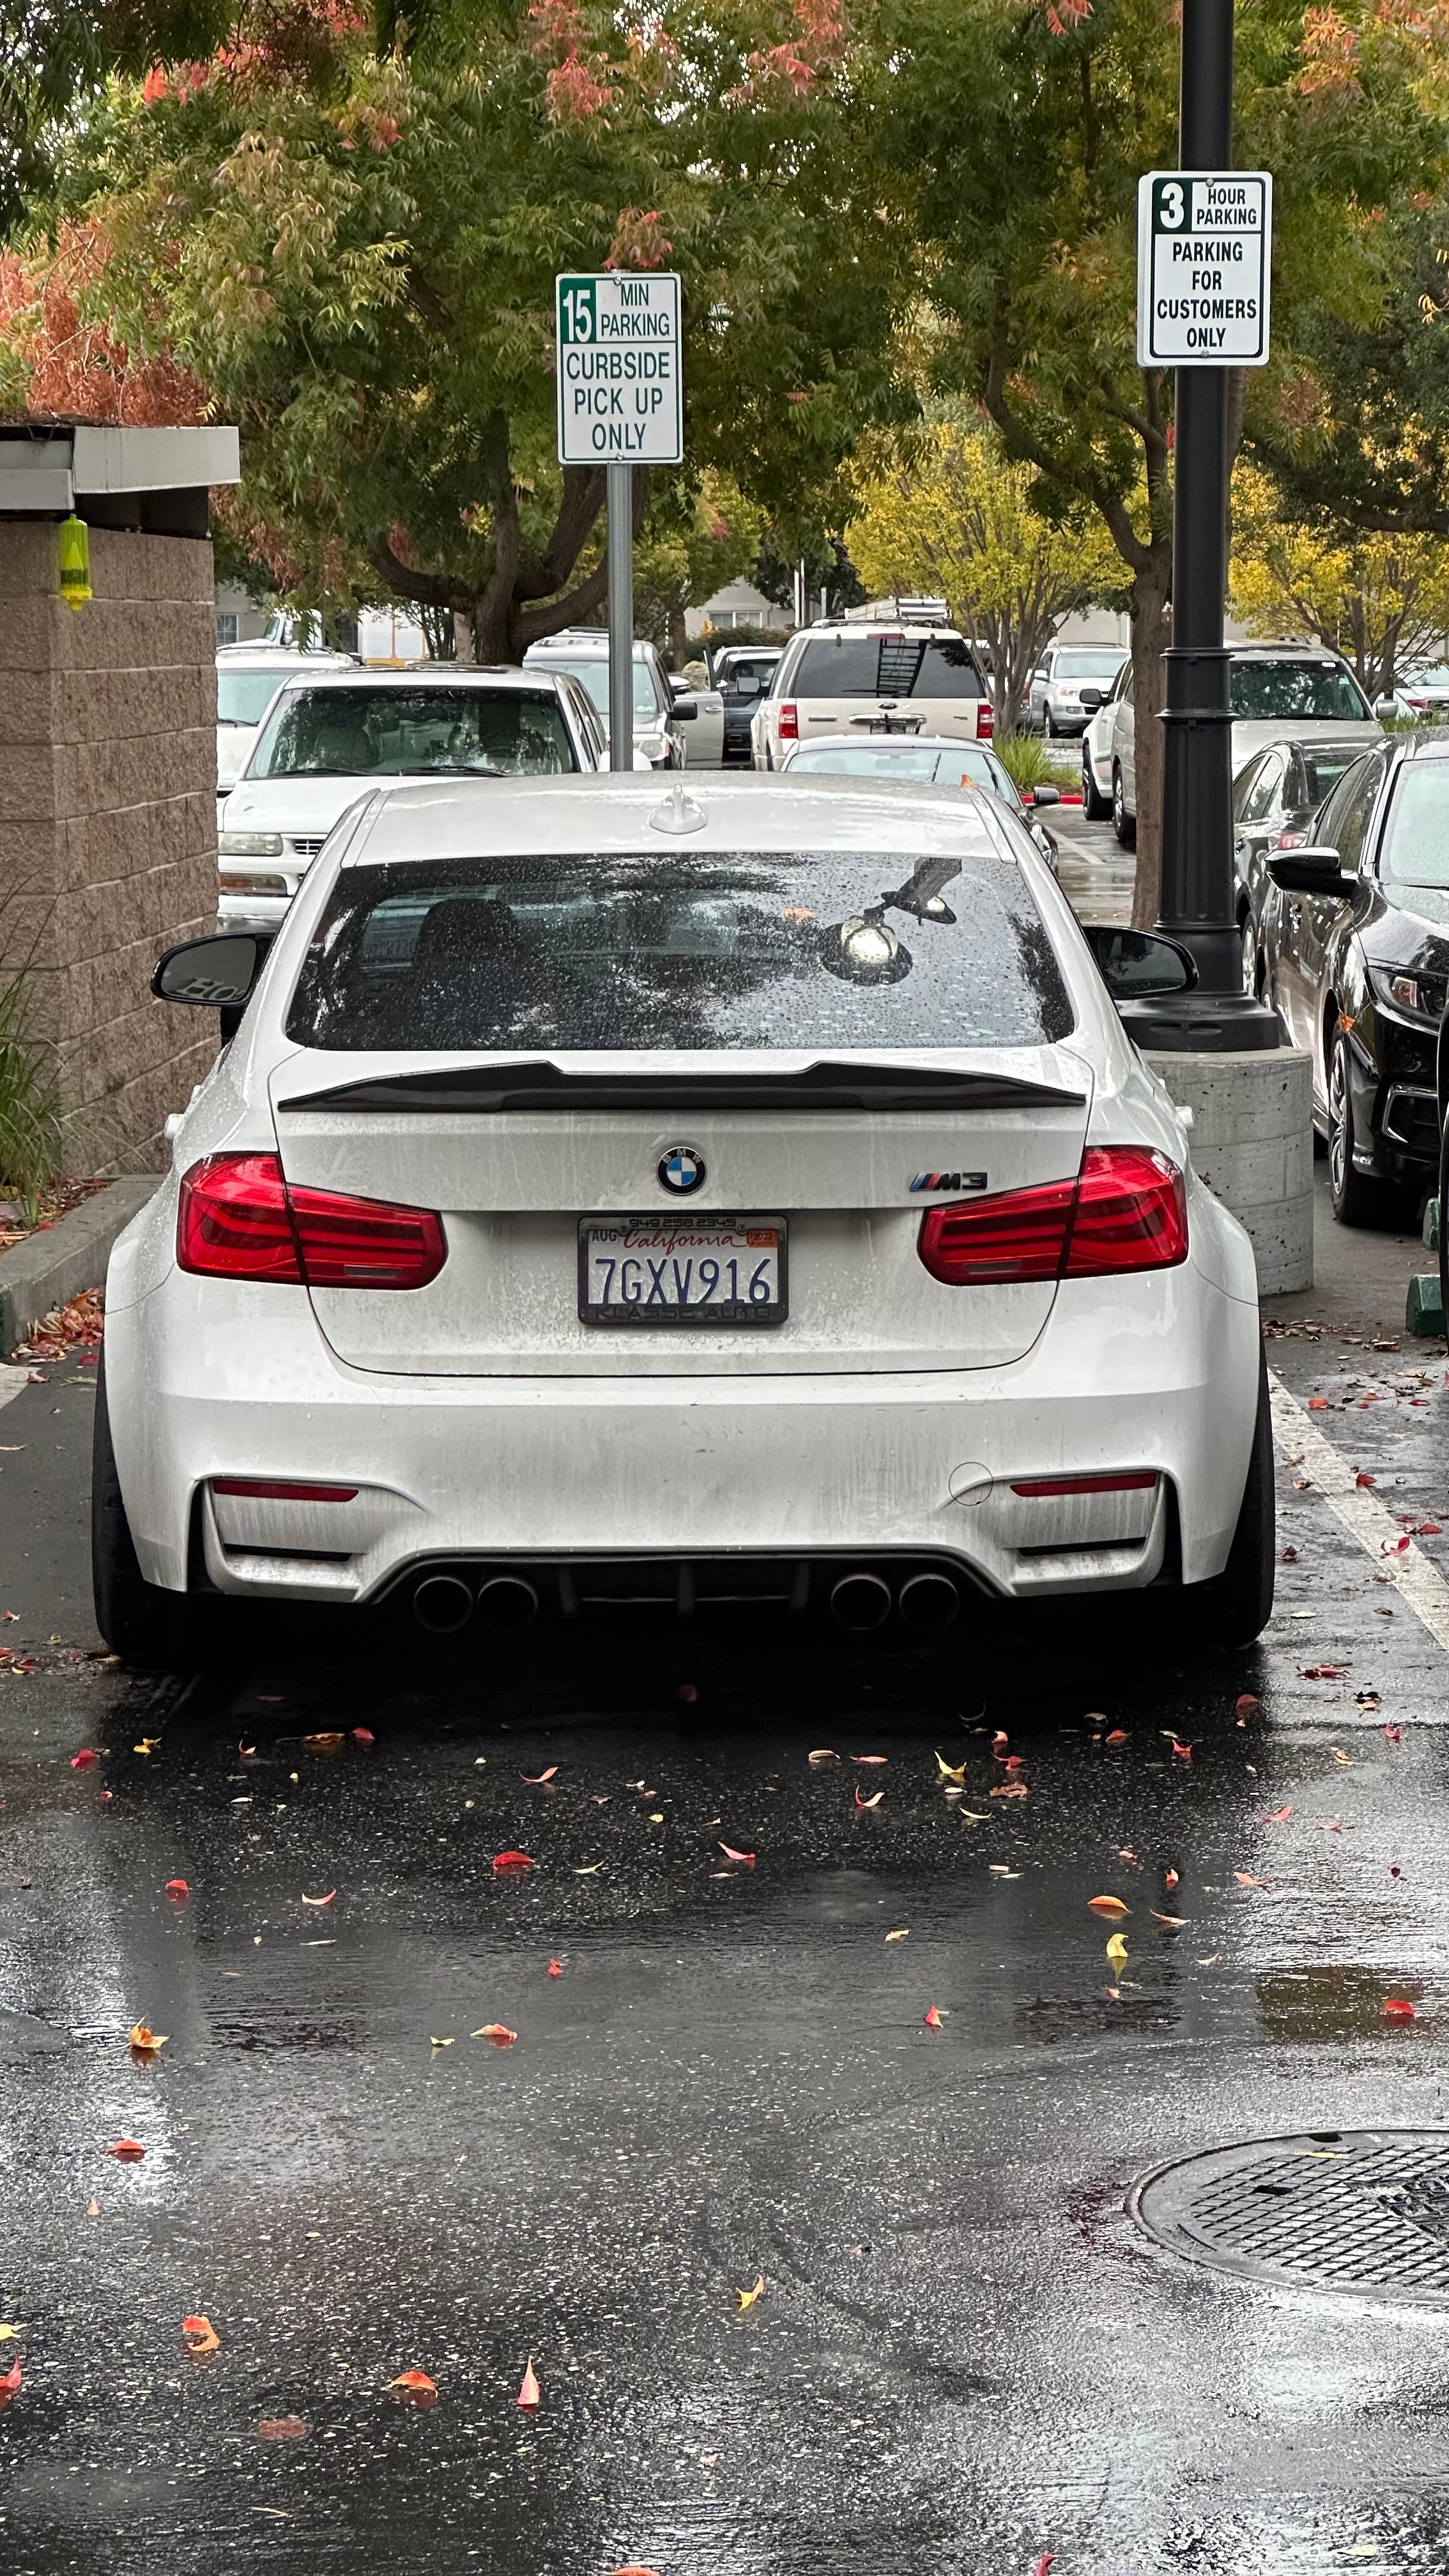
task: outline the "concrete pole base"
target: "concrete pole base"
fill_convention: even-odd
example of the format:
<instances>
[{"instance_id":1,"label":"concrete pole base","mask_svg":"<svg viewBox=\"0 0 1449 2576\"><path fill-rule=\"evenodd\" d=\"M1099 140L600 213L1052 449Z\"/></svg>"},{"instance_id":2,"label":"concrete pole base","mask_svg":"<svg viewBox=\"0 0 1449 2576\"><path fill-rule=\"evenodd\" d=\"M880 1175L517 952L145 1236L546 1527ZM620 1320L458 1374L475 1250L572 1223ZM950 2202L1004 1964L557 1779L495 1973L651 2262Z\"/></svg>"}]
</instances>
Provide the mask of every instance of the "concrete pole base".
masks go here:
<instances>
[{"instance_id":1,"label":"concrete pole base","mask_svg":"<svg viewBox=\"0 0 1449 2576\"><path fill-rule=\"evenodd\" d=\"M1283 1294L1313 1286L1313 1144L1310 1058L1295 1049L1274 1052L1221 1054L1151 1051L1146 1058L1178 1106L1192 1108L1191 1157L1197 1174L1242 1223L1254 1246L1260 1295Z\"/></svg>"}]
</instances>

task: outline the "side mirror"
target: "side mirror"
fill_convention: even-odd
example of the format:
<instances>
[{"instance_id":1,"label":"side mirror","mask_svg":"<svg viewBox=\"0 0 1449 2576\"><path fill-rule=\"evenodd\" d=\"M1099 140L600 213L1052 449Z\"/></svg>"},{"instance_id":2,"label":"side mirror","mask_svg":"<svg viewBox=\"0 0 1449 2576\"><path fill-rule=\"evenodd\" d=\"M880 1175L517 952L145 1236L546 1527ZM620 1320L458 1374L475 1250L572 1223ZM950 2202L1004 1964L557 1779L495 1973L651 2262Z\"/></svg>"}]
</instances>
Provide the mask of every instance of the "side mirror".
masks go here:
<instances>
[{"instance_id":1,"label":"side mirror","mask_svg":"<svg viewBox=\"0 0 1449 2576\"><path fill-rule=\"evenodd\" d=\"M255 987L274 934L270 932L237 933L215 935L177 945L161 955L150 981L154 996L172 1002L235 1013L244 1009Z\"/></svg>"},{"instance_id":2,"label":"side mirror","mask_svg":"<svg viewBox=\"0 0 1449 2576\"><path fill-rule=\"evenodd\" d=\"M1061 802L1061 791L1055 786L1043 784L1031 791L1027 801L1035 808L1058 806Z\"/></svg>"},{"instance_id":3,"label":"side mirror","mask_svg":"<svg viewBox=\"0 0 1449 2576\"><path fill-rule=\"evenodd\" d=\"M1398 702L1393 694L1383 694L1374 701L1374 715L1379 721L1392 720L1398 713Z\"/></svg>"},{"instance_id":4,"label":"side mirror","mask_svg":"<svg viewBox=\"0 0 1449 2576\"><path fill-rule=\"evenodd\" d=\"M1145 933L1110 925L1083 925L1084 933L1114 1004L1182 993L1197 988L1198 969L1188 949L1159 933Z\"/></svg>"},{"instance_id":5,"label":"side mirror","mask_svg":"<svg viewBox=\"0 0 1449 2576\"><path fill-rule=\"evenodd\" d=\"M691 695L684 698L678 698L670 712L669 722L697 721L699 710L696 698Z\"/></svg>"},{"instance_id":6,"label":"side mirror","mask_svg":"<svg viewBox=\"0 0 1449 2576\"><path fill-rule=\"evenodd\" d=\"M1358 879L1343 872L1338 849L1325 846L1309 846L1269 857L1266 864L1269 877L1283 891L1351 901L1357 897L1359 890Z\"/></svg>"},{"instance_id":7,"label":"side mirror","mask_svg":"<svg viewBox=\"0 0 1449 2576\"><path fill-rule=\"evenodd\" d=\"M1079 687L1078 694L1080 704L1091 713L1098 711L1104 702L1105 692L1098 684L1084 681Z\"/></svg>"}]
</instances>

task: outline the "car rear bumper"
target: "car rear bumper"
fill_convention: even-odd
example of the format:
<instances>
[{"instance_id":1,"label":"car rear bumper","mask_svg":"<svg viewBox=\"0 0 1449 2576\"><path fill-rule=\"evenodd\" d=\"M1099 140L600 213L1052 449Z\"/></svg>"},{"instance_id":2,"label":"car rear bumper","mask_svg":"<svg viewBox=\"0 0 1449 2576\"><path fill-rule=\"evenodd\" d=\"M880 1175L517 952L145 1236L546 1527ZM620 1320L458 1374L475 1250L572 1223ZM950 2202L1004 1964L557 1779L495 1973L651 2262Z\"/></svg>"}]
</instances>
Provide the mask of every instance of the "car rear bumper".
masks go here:
<instances>
[{"instance_id":1,"label":"car rear bumper","mask_svg":"<svg viewBox=\"0 0 1449 2576\"><path fill-rule=\"evenodd\" d=\"M619 1557L666 1560L886 1558L951 1564L966 1585L1009 1599L1142 1586L1159 1573L1174 1525L1186 1582L1221 1571L1241 1501L1258 1396L1257 1309L1215 1286L1192 1264L1122 1285L1113 1322L1078 1282L1061 1289L1051 1323L1020 1362L977 1370L880 1374L629 1379L396 1377L347 1369L329 1352L300 1290L199 1280L174 1270L149 1293L108 1313L108 1390L120 1480L142 1570L153 1584L183 1589L196 1540L217 1589L264 1598L369 1602L436 1566L561 1565ZM1019 1485L1125 1473L1149 1479L1121 1492L1022 1494ZM293 1499L216 1493L218 1479L336 1488L336 1497Z\"/></svg>"}]
</instances>

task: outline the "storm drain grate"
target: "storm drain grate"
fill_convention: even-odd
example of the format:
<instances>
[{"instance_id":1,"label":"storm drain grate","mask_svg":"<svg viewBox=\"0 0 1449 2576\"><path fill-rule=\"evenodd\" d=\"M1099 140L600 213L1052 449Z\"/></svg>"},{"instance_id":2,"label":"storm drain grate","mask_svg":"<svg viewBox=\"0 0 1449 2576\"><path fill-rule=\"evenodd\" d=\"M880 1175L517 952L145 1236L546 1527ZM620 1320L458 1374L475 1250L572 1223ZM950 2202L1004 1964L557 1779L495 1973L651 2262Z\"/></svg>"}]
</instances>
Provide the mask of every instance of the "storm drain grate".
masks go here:
<instances>
[{"instance_id":1,"label":"storm drain grate","mask_svg":"<svg viewBox=\"0 0 1449 2576\"><path fill-rule=\"evenodd\" d=\"M1424 2129L1312 2133L1241 2143L1163 2166L1132 2188L1128 2209L1154 2238L1180 2256L1243 2277L1270 2283L1449 2308L1449 2133Z\"/></svg>"}]
</instances>

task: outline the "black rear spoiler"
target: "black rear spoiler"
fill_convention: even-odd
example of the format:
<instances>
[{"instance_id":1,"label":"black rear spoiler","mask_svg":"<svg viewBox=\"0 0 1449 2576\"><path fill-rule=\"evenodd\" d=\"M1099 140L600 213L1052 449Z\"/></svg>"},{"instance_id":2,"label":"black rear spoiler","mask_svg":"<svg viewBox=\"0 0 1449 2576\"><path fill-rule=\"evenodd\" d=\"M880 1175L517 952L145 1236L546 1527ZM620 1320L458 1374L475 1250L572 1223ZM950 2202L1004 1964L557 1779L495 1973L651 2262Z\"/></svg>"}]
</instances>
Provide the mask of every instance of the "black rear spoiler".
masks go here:
<instances>
[{"instance_id":1,"label":"black rear spoiler","mask_svg":"<svg viewBox=\"0 0 1449 2576\"><path fill-rule=\"evenodd\" d=\"M547 1059L458 1069L441 1068L358 1080L276 1101L277 1114L303 1110L385 1110L492 1115L529 1112L666 1111L677 1114L757 1110L781 1112L907 1112L1085 1106L1086 1094L1014 1076L969 1070L819 1061L793 1073L567 1073Z\"/></svg>"}]
</instances>

